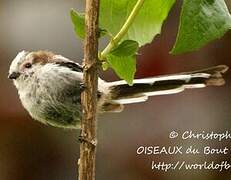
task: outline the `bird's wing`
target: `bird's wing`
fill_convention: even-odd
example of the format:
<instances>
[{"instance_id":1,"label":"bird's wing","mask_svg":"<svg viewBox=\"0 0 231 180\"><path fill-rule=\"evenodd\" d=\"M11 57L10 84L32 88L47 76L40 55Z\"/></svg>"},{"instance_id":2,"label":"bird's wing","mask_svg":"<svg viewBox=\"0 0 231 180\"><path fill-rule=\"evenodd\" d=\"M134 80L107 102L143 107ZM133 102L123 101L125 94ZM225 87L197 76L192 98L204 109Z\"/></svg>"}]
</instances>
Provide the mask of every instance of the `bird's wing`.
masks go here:
<instances>
[{"instance_id":1,"label":"bird's wing","mask_svg":"<svg viewBox=\"0 0 231 180\"><path fill-rule=\"evenodd\" d=\"M83 69L81 65L75 62L69 61L59 61L61 62L56 62L54 63L60 66L66 67L72 70L72 71L83 72Z\"/></svg>"}]
</instances>

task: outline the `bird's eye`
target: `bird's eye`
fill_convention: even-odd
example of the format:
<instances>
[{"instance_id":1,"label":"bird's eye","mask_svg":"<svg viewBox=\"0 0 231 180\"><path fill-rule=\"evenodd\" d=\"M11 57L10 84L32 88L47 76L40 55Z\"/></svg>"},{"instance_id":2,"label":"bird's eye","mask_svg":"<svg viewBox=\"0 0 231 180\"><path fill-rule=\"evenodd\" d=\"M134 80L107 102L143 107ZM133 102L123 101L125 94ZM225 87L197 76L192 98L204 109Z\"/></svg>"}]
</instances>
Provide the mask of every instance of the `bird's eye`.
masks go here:
<instances>
[{"instance_id":1,"label":"bird's eye","mask_svg":"<svg viewBox=\"0 0 231 180\"><path fill-rule=\"evenodd\" d=\"M27 63L23 66L26 68L31 68L32 66L32 64L31 63Z\"/></svg>"}]
</instances>

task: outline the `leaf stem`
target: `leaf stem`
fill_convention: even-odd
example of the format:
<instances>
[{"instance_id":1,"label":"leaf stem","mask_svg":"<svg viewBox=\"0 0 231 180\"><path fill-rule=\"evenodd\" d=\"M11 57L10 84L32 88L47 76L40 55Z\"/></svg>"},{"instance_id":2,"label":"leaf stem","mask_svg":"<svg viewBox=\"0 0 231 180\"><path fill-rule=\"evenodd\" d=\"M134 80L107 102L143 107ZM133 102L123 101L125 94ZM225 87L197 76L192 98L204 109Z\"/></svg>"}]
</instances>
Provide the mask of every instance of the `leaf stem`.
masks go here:
<instances>
[{"instance_id":1,"label":"leaf stem","mask_svg":"<svg viewBox=\"0 0 231 180\"><path fill-rule=\"evenodd\" d=\"M115 37L111 39L111 40L104 50L102 52L99 57L100 60L104 60L106 59L106 55L115 47L117 46L117 45L127 32L129 28L133 22L135 18L142 6L145 0L137 0L137 2L134 7L129 16L126 20L119 32L115 35Z\"/></svg>"}]
</instances>

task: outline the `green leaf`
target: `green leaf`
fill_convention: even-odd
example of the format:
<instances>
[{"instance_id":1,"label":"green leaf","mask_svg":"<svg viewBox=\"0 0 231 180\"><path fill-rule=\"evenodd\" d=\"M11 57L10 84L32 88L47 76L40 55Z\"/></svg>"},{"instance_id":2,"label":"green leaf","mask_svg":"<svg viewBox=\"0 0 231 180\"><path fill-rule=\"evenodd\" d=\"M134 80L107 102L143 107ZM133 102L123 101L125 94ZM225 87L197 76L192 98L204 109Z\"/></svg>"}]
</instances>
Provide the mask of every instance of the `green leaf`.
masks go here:
<instances>
[{"instance_id":1,"label":"green leaf","mask_svg":"<svg viewBox=\"0 0 231 180\"><path fill-rule=\"evenodd\" d=\"M129 85L133 85L132 84L136 70L136 60L135 55L138 49L138 45L139 46L137 42L132 40L126 40L121 43L106 56L106 59L109 65L115 72L120 78L126 80Z\"/></svg>"},{"instance_id":2,"label":"green leaf","mask_svg":"<svg viewBox=\"0 0 231 180\"><path fill-rule=\"evenodd\" d=\"M83 39L85 36L85 19L84 14L79 13L76 11L72 9L71 8L70 14L72 22L73 23L75 32L77 36Z\"/></svg>"},{"instance_id":3,"label":"green leaf","mask_svg":"<svg viewBox=\"0 0 231 180\"><path fill-rule=\"evenodd\" d=\"M141 9L127 33L123 39L124 40L130 39L138 42L140 46L151 42L155 36L160 33L162 24L166 18L172 6L175 2L175 0L145 0L145 1ZM99 22L101 27L107 30L113 36L117 34L126 20L134 6L137 0L101 0L100 5L100 17Z\"/></svg>"},{"instance_id":4,"label":"green leaf","mask_svg":"<svg viewBox=\"0 0 231 180\"><path fill-rule=\"evenodd\" d=\"M102 36L108 35L108 33L106 29L103 29L99 28L99 37L104 37Z\"/></svg>"},{"instance_id":5,"label":"green leaf","mask_svg":"<svg viewBox=\"0 0 231 180\"><path fill-rule=\"evenodd\" d=\"M215 39L219 38L223 36L227 30L231 28L231 17L224 1L225 0L184 0L184 1L181 13L180 24L176 42L173 49L172 49L171 53L175 54L189 52L200 48L209 42Z\"/></svg>"},{"instance_id":6,"label":"green leaf","mask_svg":"<svg viewBox=\"0 0 231 180\"><path fill-rule=\"evenodd\" d=\"M83 13L79 13L73 9L71 9L70 14L72 22L74 26L74 28L76 35L82 39L84 39L85 35L85 14ZM99 37L101 37L107 34L107 31L104 29L99 28L99 33L100 33Z\"/></svg>"},{"instance_id":7,"label":"green leaf","mask_svg":"<svg viewBox=\"0 0 231 180\"><path fill-rule=\"evenodd\" d=\"M125 80L130 85L132 85L136 69L136 65L135 56L117 56L112 54L108 54L107 57L107 61L109 64L112 69L113 67L113 69L120 78Z\"/></svg>"},{"instance_id":8,"label":"green leaf","mask_svg":"<svg viewBox=\"0 0 231 180\"><path fill-rule=\"evenodd\" d=\"M136 41L130 40L127 40L123 41L120 45L119 43L118 47L112 50L111 53L118 56L134 56L136 53L139 47L139 45Z\"/></svg>"}]
</instances>

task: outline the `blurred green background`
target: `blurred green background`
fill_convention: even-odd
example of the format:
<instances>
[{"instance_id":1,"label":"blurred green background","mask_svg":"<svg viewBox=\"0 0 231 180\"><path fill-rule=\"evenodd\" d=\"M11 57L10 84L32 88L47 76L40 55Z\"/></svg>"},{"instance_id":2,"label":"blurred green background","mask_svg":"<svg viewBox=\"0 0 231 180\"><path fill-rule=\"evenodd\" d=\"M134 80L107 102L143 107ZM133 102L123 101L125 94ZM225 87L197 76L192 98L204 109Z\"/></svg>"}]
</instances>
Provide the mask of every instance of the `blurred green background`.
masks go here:
<instances>
[{"instance_id":1,"label":"blurred green background","mask_svg":"<svg viewBox=\"0 0 231 180\"><path fill-rule=\"evenodd\" d=\"M83 57L82 43L76 39L69 15L69 8L84 9L84 1L76 0L42 0L38 1L34 0L0 0L0 85L0 180L69 180L76 179L77 167L77 162L79 155L78 131L60 129L43 125L31 119L20 103L16 90L11 81L7 79L9 65L18 52L24 49L29 51L38 50L50 50L74 60L79 63ZM160 155L138 156L135 151L140 145L179 146L188 146L193 145L199 148L209 145L213 147L230 147L230 140L220 142L214 141L183 141L178 138L173 140L168 138L169 133L173 130L180 132L188 130L211 132L209 131L223 132L231 129L231 73L227 73L226 78L227 82L225 86L216 88L212 87L203 89L189 90L179 94L149 98L148 102L131 105L127 105L124 111L119 114L107 114L99 116L97 160L97 180L172 180L176 179L201 180L231 180L230 170L221 172L206 170L187 171L183 170L166 172L151 170L151 161L163 161L167 163L178 161L196 162L213 161L219 162L225 160L230 161L230 155L206 155ZM163 28L162 35L155 38L154 42L142 48L138 57L138 61L136 79L155 75L188 71L220 64L226 64L231 66L231 32L227 33L222 39L215 41L198 51L184 55L173 56L168 53L173 45L176 35L179 18L179 2L173 8ZM118 80L112 71L100 73L102 78L109 81ZM231 8L231 1L226 1L230 10Z\"/></svg>"}]
</instances>

